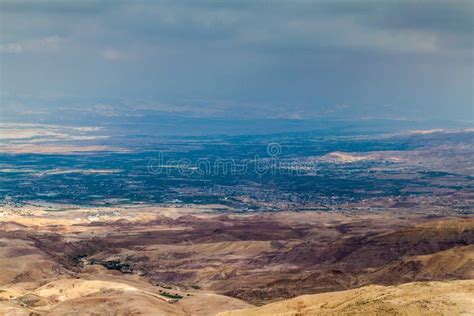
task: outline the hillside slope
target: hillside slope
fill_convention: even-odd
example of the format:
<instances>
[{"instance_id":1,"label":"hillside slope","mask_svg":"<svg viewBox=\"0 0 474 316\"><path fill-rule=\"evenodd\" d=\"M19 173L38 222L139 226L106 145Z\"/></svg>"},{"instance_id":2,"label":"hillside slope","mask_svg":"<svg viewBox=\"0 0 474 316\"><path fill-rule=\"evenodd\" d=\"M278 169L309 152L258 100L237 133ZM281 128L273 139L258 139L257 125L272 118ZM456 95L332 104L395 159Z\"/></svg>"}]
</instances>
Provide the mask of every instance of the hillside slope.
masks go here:
<instances>
[{"instance_id":1,"label":"hillside slope","mask_svg":"<svg viewBox=\"0 0 474 316\"><path fill-rule=\"evenodd\" d=\"M441 315L472 315L474 310L474 280L459 280L443 282L417 282L394 286L381 286L371 285L356 289L344 291L302 296L254 308L221 313L220 316L226 316L279 315L283 316L298 315L406 315Z\"/></svg>"}]
</instances>

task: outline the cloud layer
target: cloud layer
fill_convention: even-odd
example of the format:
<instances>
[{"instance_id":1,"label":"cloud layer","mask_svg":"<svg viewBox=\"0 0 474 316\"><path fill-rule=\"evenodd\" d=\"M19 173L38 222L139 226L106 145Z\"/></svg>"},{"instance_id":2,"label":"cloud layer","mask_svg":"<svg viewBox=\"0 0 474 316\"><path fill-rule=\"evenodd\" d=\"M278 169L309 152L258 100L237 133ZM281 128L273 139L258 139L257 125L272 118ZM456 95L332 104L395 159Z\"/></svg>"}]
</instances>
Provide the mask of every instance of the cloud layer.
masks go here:
<instances>
[{"instance_id":1,"label":"cloud layer","mask_svg":"<svg viewBox=\"0 0 474 316\"><path fill-rule=\"evenodd\" d=\"M472 119L473 51L474 5L471 1L258 1L62 1L2 0L0 4L1 24L0 34L1 100L3 109L19 108L11 105L19 103L31 111L47 112L61 106L111 104L120 112L136 107L145 107L151 110L182 109L193 115L264 117L363 117Z\"/></svg>"}]
</instances>

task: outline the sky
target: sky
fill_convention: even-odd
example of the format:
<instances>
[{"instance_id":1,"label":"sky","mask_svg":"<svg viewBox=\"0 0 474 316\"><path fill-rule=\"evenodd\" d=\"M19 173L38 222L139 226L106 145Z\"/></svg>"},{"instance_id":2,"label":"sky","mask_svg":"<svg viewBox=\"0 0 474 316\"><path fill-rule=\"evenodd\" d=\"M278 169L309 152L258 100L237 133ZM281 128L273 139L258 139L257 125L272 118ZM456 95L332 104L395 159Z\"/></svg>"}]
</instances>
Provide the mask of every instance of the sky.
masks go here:
<instances>
[{"instance_id":1,"label":"sky","mask_svg":"<svg viewBox=\"0 0 474 316\"><path fill-rule=\"evenodd\" d=\"M77 110L100 117L129 116L145 116L149 113L166 113L202 117L245 118L336 119L359 120L377 118L403 120L442 119L473 121L473 63L474 1L443 0L411 1L316 1L297 0L211 1L89 1L0 0L0 115L4 117L46 117L53 114L66 116Z\"/></svg>"}]
</instances>

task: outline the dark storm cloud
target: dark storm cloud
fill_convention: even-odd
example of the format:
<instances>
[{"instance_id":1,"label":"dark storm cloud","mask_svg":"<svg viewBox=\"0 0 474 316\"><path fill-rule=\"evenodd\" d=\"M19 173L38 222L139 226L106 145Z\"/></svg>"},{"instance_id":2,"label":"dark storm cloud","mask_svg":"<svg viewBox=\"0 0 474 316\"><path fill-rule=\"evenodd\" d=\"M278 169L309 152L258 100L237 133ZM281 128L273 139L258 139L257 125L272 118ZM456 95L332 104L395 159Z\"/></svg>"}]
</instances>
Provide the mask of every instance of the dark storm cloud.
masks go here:
<instances>
[{"instance_id":1,"label":"dark storm cloud","mask_svg":"<svg viewBox=\"0 0 474 316\"><path fill-rule=\"evenodd\" d=\"M434 117L449 115L463 117L472 113L472 62L474 8L472 1L304 1L208 1L0 1L1 15L0 48L3 82L3 100L13 100L26 95L34 97L63 96L63 100L84 98L93 104L121 100L117 108L139 104L148 108L170 109L170 104L192 112L216 115L236 115L313 116L378 116L388 114L399 117L413 117L422 112ZM453 107L459 111L449 111L447 107Z\"/></svg>"},{"instance_id":2,"label":"dark storm cloud","mask_svg":"<svg viewBox=\"0 0 474 316\"><path fill-rule=\"evenodd\" d=\"M85 14L98 13L104 10L120 3L120 0L114 1L113 0L107 1L89 0L71 1L59 0L53 1L31 0L4 0L0 2L0 9L5 12L19 13L42 14Z\"/></svg>"},{"instance_id":3,"label":"dark storm cloud","mask_svg":"<svg viewBox=\"0 0 474 316\"><path fill-rule=\"evenodd\" d=\"M372 19L367 20L373 21L376 26L401 29L414 29L430 31L435 31L472 34L474 25L473 5L472 1L435 1L417 1L395 2L391 4L374 11L374 13L381 13L378 15L374 15Z\"/></svg>"},{"instance_id":4,"label":"dark storm cloud","mask_svg":"<svg viewBox=\"0 0 474 316\"><path fill-rule=\"evenodd\" d=\"M396 1L388 3L371 6L367 5L366 9L362 15L360 21L372 27L379 28L397 30L411 30L437 33L441 40L446 42L447 45L452 44L458 45L462 47L472 47L474 32L474 6L472 1L442 1L433 0L429 1Z\"/></svg>"}]
</instances>

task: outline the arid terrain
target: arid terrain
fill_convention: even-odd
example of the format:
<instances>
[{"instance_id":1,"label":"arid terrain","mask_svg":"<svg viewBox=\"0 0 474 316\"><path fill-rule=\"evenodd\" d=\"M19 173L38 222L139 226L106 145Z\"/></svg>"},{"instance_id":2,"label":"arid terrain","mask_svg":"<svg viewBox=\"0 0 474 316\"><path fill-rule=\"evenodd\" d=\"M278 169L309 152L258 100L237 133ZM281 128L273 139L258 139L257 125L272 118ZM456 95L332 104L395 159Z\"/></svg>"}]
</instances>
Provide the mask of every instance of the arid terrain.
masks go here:
<instances>
[{"instance_id":1,"label":"arid terrain","mask_svg":"<svg viewBox=\"0 0 474 316\"><path fill-rule=\"evenodd\" d=\"M272 136L162 139L132 137L128 142L116 137L106 138L107 129L32 125L7 125L2 135L6 142L0 149L0 262L0 315L213 315L224 313L241 315L388 314L468 314L473 311L474 249L474 191L472 130L416 131L370 137L354 134L333 137L308 135L278 137L279 145Z\"/></svg>"},{"instance_id":2,"label":"arid terrain","mask_svg":"<svg viewBox=\"0 0 474 316\"><path fill-rule=\"evenodd\" d=\"M471 313L474 293L474 218L458 215L432 216L401 208L390 212L349 211L341 212L283 212L246 215L220 215L212 212L212 206L169 208L153 206L114 208L86 208L47 206L2 207L0 221L0 261L2 268L0 280L0 309L3 314L20 315L67 314L141 314L212 315L233 310L250 309L229 314L249 315L281 313L287 315L346 313L401 313L404 304L403 313Z\"/></svg>"},{"instance_id":3,"label":"arid terrain","mask_svg":"<svg viewBox=\"0 0 474 316\"><path fill-rule=\"evenodd\" d=\"M159 0L0 0L0 316L182 316L449 315L474 315L474 0L275 0Z\"/></svg>"},{"instance_id":4,"label":"arid terrain","mask_svg":"<svg viewBox=\"0 0 474 316\"><path fill-rule=\"evenodd\" d=\"M226 312L218 315L238 316L265 315L374 315L470 315L474 307L474 302L472 298L474 287L474 281L470 280L462 281L434 282L419 282L393 286L379 286L373 285L351 290L312 295L305 295L295 298L255 308Z\"/></svg>"}]
</instances>

